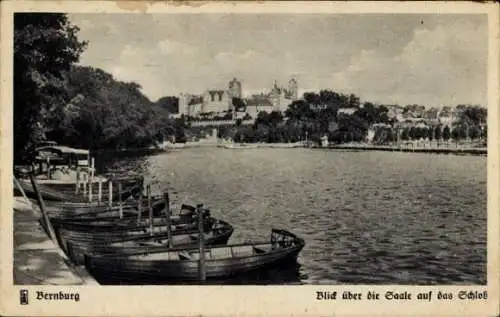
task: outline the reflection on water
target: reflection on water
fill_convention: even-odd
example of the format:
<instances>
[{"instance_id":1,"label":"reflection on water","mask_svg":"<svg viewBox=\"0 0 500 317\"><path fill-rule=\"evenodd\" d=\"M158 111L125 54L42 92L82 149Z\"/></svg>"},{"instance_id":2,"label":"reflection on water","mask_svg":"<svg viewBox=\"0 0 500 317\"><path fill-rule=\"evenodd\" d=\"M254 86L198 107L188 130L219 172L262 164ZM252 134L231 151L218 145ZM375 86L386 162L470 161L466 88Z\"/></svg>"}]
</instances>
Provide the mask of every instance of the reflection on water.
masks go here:
<instances>
[{"instance_id":1,"label":"reflection on water","mask_svg":"<svg viewBox=\"0 0 500 317\"><path fill-rule=\"evenodd\" d=\"M131 276L128 279L123 277L115 278L109 275L104 276L94 275L97 281L102 285L164 285L166 284L173 285L246 285L250 284L255 285L274 285L278 284L297 285L305 284L302 281L308 278L301 271L301 266L298 262L294 264L289 264L272 267L261 270L254 271L228 278L222 279L210 279L202 283L197 281L174 281L170 280L166 281L153 277L147 278L143 276L139 278Z\"/></svg>"},{"instance_id":2,"label":"reflection on water","mask_svg":"<svg viewBox=\"0 0 500 317\"><path fill-rule=\"evenodd\" d=\"M212 148L204 149L200 148L174 151L155 156L105 161L105 168L120 168L145 173L146 181L153 181L157 191L170 190L174 202L203 203L212 210L213 215L230 222L236 228L230 243L265 239L273 227L287 228L305 239L306 245L299 257L301 267L296 270L297 281L276 281L269 277L260 276L243 282L252 284L265 281L272 283L359 284L486 284L486 157L379 152L346 152L299 149L249 149L231 150Z\"/></svg>"}]
</instances>

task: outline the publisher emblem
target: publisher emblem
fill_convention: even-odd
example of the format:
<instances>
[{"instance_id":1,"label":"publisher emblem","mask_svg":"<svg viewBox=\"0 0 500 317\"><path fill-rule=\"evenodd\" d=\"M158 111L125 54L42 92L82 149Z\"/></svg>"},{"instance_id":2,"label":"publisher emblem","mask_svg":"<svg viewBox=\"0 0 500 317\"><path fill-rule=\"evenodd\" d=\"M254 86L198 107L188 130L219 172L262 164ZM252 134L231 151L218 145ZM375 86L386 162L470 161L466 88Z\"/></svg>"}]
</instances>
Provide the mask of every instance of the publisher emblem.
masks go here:
<instances>
[{"instance_id":1,"label":"publisher emblem","mask_svg":"<svg viewBox=\"0 0 500 317\"><path fill-rule=\"evenodd\" d=\"M28 303L28 290L20 290L20 304L23 305L27 305Z\"/></svg>"}]
</instances>

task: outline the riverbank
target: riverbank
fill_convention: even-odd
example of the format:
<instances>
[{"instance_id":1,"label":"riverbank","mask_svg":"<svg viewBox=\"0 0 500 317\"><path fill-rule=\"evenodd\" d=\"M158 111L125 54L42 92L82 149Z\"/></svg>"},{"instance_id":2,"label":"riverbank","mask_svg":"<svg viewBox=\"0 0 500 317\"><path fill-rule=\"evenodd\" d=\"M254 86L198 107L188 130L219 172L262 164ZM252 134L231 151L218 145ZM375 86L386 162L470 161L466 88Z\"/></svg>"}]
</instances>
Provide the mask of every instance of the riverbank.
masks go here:
<instances>
[{"instance_id":1,"label":"riverbank","mask_svg":"<svg viewBox=\"0 0 500 317\"><path fill-rule=\"evenodd\" d=\"M349 144L333 144L324 146L316 145L309 146L310 148L317 149L363 151L378 151L401 152L426 153L462 155L487 155L487 147L477 147L459 146L455 147L427 145L375 145L359 143L351 143ZM303 148L308 147L302 143L223 143L216 146L220 148L231 149L247 149L270 148Z\"/></svg>"},{"instance_id":2,"label":"riverbank","mask_svg":"<svg viewBox=\"0 0 500 317\"><path fill-rule=\"evenodd\" d=\"M254 148L252 149L259 148L300 148L305 147L303 143L302 142L290 143L240 143L234 142L236 143L226 142L222 142L216 145L220 148L233 149L247 149Z\"/></svg>"},{"instance_id":3,"label":"riverbank","mask_svg":"<svg viewBox=\"0 0 500 317\"><path fill-rule=\"evenodd\" d=\"M319 149L342 150L365 151L379 151L402 152L427 153L442 154L465 155L487 155L487 147L478 147L471 143L458 144L450 143L444 143L438 144L434 142L423 143L419 142L395 145L376 145L365 143L348 143L323 145L311 144L308 147L304 142L286 143L251 143L225 142L220 140L216 142L206 140L202 141L181 143L168 143L164 145L162 149L157 149L157 153L148 153L152 155L160 152L164 152L168 150L179 149L197 148L202 147L215 147L227 149L251 149L274 148L308 148Z\"/></svg>"},{"instance_id":4,"label":"riverbank","mask_svg":"<svg viewBox=\"0 0 500 317\"><path fill-rule=\"evenodd\" d=\"M123 156L133 156L154 155L159 154L164 152L167 150L164 148L160 148L152 147L150 148L138 148L116 149L101 149L93 151L93 155L107 155L111 154L122 157Z\"/></svg>"},{"instance_id":5,"label":"riverbank","mask_svg":"<svg viewBox=\"0 0 500 317\"><path fill-rule=\"evenodd\" d=\"M14 197L13 214L14 221L13 234L14 238L13 253L13 280L15 285L99 285L86 271L83 267L77 267L71 264L63 252L55 242L51 240L46 232L39 222L40 217L38 208L31 205L24 199L20 197Z\"/></svg>"},{"instance_id":6,"label":"riverbank","mask_svg":"<svg viewBox=\"0 0 500 317\"><path fill-rule=\"evenodd\" d=\"M342 144L340 145L329 145L326 147L320 147L318 146L314 148L318 148L344 150L367 151L379 151L402 152L426 153L443 154L466 155L487 155L487 147L455 147L415 146L382 146L363 144Z\"/></svg>"}]
</instances>

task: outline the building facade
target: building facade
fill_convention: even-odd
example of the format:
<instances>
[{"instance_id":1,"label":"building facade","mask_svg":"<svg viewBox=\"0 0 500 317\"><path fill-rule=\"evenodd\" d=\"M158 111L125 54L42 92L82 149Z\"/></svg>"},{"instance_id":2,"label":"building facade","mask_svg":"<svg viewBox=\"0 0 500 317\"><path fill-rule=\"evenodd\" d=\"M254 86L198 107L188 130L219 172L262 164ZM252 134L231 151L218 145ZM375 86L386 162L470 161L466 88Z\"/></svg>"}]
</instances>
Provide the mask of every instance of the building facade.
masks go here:
<instances>
[{"instance_id":1,"label":"building facade","mask_svg":"<svg viewBox=\"0 0 500 317\"><path fill-rule=\"evenodd\" d=\"M279 87L276 82L269 93L263 93L252 96L248 98L243 98L242 85L238 79L234 78L228 83L227 89L206 90L202 95L184 94L180 94L179 99L179 115L185 115L193 117L197 117L201 114L211 113L215 114L226 113L231 110L235 116L242 116L246 113L255 118L259 112L265 111L268 112L277 111L284 112L292 102L298 99L298 84L296 78L291 78L288 82L287 88ZM236 111L235 107L233 104L233 98L239 98L245 103L245 110L243 114Z\"/></svg>"}]
</instances>

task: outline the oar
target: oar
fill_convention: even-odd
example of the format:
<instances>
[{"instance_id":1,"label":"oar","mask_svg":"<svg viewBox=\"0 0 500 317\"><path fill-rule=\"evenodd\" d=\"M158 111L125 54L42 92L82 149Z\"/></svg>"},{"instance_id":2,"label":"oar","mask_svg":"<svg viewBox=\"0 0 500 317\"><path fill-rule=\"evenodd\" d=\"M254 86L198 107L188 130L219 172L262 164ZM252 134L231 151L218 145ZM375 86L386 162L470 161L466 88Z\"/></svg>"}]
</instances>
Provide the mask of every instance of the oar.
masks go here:
<instances>
[{"instance_id":1,"label":"oar","mask_svg":"<svg viewBox=\"0 0 500 317\"><path fill-rule=\"evenodd\" d=\"M203 220L203 205L198 203L197 208L198 219L199 247L199 263L198 267L199 273L199 277L200 281L206 281L205 253Z\"/></svg>"}]
</instances>

